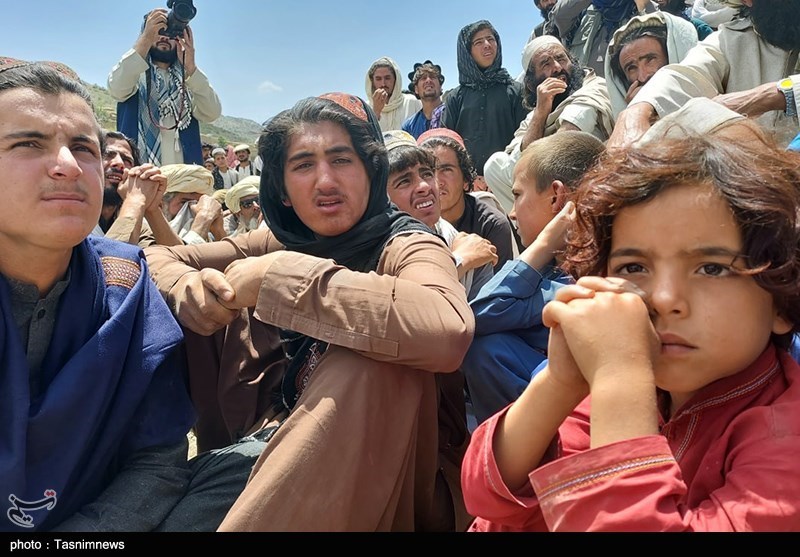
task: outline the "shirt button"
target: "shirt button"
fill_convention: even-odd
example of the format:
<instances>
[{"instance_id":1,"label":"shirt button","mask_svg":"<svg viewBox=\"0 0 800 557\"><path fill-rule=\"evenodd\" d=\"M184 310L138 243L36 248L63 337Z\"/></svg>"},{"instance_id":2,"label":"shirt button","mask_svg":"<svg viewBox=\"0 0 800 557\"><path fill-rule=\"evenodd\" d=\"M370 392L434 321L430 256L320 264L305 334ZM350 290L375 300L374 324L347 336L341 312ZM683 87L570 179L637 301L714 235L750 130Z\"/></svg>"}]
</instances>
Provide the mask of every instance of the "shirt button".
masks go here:
<instances>
[{"instance_id":1,"label":"shirt button","mask_svg":"<svg viewBox=\"0 0 800 557\"><path fill-rule=\"evenodd\" d=\"M46 310L44 309L40 309L37 314L37 319L43 319L46 314Z\"/></svg>"}]
</instances>

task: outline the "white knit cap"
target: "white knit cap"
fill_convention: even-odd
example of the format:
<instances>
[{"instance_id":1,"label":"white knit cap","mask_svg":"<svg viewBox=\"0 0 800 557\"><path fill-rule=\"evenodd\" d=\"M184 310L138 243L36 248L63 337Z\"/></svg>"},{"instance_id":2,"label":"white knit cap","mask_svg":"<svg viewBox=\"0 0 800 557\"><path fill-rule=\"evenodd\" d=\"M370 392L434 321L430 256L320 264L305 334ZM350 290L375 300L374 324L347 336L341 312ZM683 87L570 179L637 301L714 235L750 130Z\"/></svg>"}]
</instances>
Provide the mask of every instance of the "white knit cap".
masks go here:
<instances>
[{"instance_id":1,"label":"white knit cap","mask_svg":"<svg viewBox=\"0 0 800 557\"><path fill-rule=\"evenodd\" d=\"M530 63L536 52L544 47L557 44L563 46L559 39L551 35L543 35L534 39L526 44L522 54L522 67L524 72L527 72Z\"/></svg>"}]
</instances>

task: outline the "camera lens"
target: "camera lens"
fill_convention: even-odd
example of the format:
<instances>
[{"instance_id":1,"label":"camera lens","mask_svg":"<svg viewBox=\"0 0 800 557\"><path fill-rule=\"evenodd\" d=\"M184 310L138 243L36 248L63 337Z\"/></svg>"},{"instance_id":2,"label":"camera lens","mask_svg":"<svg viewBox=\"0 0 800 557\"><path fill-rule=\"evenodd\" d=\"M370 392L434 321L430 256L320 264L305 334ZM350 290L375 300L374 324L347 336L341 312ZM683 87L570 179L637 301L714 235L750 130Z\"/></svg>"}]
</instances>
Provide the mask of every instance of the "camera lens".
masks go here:
<instances>
[{"instance_id":1,"label":"camera lens","mask_svg":"<svg viewBox=\"0 0 800 557\"><path fill-rule=\"evenodd\" d=\"M190 4L176 4L173 9L174 14L176 19L180 21L188 23L194 16L197 10Z\"/></svg>"}]
</instances>

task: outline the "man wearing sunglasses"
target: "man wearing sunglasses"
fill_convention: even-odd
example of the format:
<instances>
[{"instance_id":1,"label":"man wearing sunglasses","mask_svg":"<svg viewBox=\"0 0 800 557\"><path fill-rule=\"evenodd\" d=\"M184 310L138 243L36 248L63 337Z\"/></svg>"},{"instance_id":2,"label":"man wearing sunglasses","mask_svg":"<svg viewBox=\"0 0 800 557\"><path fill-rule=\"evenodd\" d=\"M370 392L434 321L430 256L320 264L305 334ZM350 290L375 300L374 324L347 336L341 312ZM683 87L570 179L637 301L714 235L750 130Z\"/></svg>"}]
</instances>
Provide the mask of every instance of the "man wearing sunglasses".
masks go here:
<instances>
[{"instance_id":1,"label":"man wearing sunglasses","mask_svg":"<svg viewBox=\"0 0 800 557\"><path fill-rule=\"evenodd\" d=\"M229 237L253 230L259 227L263 219L259 199L259 192L260 176L248 176L229 189L225 197L225 204L230 212L224 219L224 226Z\"/></svg>"}]
</instances>

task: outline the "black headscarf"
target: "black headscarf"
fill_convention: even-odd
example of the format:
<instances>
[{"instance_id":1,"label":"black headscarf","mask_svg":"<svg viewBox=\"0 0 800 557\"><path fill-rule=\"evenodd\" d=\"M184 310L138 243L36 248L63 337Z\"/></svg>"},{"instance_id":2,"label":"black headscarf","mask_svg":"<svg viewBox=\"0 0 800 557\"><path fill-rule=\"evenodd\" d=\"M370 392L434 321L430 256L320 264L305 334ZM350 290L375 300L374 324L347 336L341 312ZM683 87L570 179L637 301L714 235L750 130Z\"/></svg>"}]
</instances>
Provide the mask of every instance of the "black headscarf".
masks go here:
<instances>
[{"instance_id":1,"label":"black headscarf","mask_svg":"<svg viewBox=\"0 0 800 557\"><path fill-rule=\"evenodd\" d=\"M260 187L260 205L269 228L286 249L329 259L354 271L366 272L375 270L386 245L392 238L401 233L418 232L433 234L431 229L390 203L387 191L389 168L388 158L378 121L370 107L361 98L339 92L301 100L294 107L279 114L266 123L259 141L259 154L264 162ZM319 237L297 217L294 209L283 204L285 198L284 167L291 133L301 122L312 123L321 121L347 122L346 128L353 142L353 146L366 167L370 181L369 200L364 215L349 231L334 237ZM282 385L283 404L290 410L299 398L318 360L328 347L327 343L293 331L283 330L281 334L285 352L289 361Z\"/></svg>"},{"instance_id":2,"label":"black headscarf","mask_svg":"<svg viewBox=\"0 0 800 557\"><path fill-rule=\"evenodd\" d=\"M411 231L431 232L426 226L391 204L387 193L388 159L378 121L370 107L361 99L355 96L341 93L332 93L318 97L312 97L301 100L292 108L278 115L266 124L259 142L259 153L264 163L261 179L260 200L265 219L271 231L287 249L334 260L339 264L357 271L374 271L384 248L390 239L399 233ZM369 136L379 144L368 151L353 138L354 147L365 164L370 180L370 198L364 214L359 222L347 232L335 237L319 237L300 220L292 207L286 207L282 202L286 197L283 173L288 142L285 123L287 119L296 122L314 122L331 119L331 113L337 113L360 126L359 120L369 126Z\"/></svg>"},{"instance_id":3,"label":"black headscarf","mask_svg":"<svg viewBox=\"0 0 800 557\"><path fill-rule=\"evenodd\" d=\"M486 89L497 84L507 85L513 81L511 76L502 66L502 47L499 35L489 21L481 20L464 27L459 34L457 48L457 62L459 73L459 83L463 86L479 89ZM473 36L481 26L487 28L493 33L497 43L497 51L495 59L490 67L482 70L475 61L471 54L472 40Z\"/></svg>"}]
</instances>

